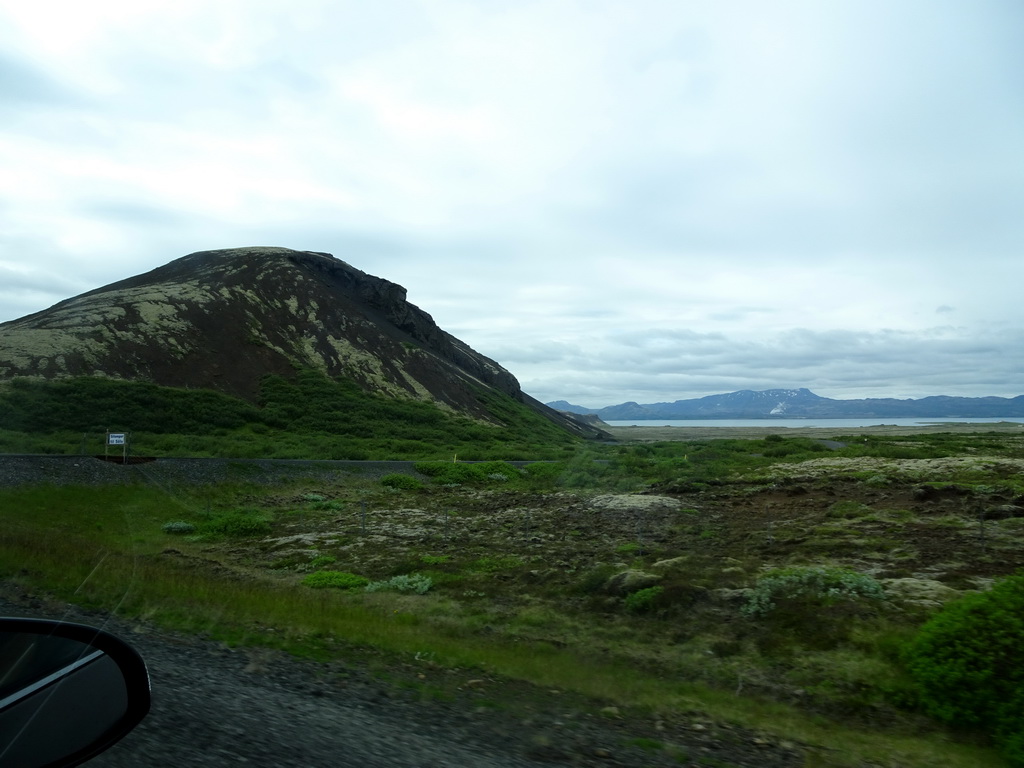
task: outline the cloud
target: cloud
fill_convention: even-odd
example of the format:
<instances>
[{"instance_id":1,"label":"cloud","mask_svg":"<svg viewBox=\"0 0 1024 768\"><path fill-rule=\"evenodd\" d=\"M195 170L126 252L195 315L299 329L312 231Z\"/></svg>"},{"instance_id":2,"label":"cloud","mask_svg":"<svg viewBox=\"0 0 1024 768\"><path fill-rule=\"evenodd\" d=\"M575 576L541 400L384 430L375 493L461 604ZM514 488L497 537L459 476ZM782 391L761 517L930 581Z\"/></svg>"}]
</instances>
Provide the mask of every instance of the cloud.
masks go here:
<instances>
[{"instance_id":1,"label":"cloud","mask_svg":"<svg viewBox=\"0 0 1024 768\"><path fill-rule=\"evenodd\" d=\"M331 252L358 268L398 283L444 328L509 368L540 399L579 399L586 405L667 400L740 388L810 386L834 397L847 392L1012 394L1020 366L1019 256L1024 245L1023 52L1015 37L1022 11L994 0L937 9L925 0L818 3L796 0L681 5L667 0L617 4L515 0L493 3L328 0L98 1L86 6L40 0L0 8L0 90L5 118L0 129L0 280L0 321L13 318L197 250L259 243Z\"/></svg>"},{"instance_id":2,"label":"cloud","mask_svg":"<svg viewBox=\"0 0 1024 768\"><path fill-rule=\"evenodd\" d=\"M19 105L30 105L37 106L57 104L75 104L76 98L57 81L51 78L46 72L29 61L12 56L0 53L0 111L16 111Z\"/></svg>"},{"instance_id":3,"label":"cloud","mask_svg":"<svg viewBox=\"0 0 1024 768\"><path fill-rule=\"evenodd\" d=\"M793 330L758 343L710 334L652 334L648 339L631 333L606 340L604 346L564 350L558 359L559 346L548 347L548 357L518 360L511 370L519 374L525 389L544 401L563 399L592 408L631 401L646 403L685 399L741 389L755 390L804 386L829 397L920 397L938 393L945 394L1016 396L1022 394L1019 376L1022 359L1016 351L1024 340L1024 331L996 332L983 341L956 328L936 328L924 333Z\"/></svg>"}]
</instances>

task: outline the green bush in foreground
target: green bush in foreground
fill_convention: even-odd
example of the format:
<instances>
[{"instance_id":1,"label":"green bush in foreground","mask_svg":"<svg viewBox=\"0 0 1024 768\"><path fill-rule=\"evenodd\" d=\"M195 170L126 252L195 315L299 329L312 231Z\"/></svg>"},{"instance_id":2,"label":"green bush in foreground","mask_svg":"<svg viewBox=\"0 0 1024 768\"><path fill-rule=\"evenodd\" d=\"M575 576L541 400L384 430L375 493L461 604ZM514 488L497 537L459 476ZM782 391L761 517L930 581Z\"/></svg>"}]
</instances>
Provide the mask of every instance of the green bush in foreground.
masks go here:
<instances>
[{"instance_id":1,"label":"green bush in foreground","mask_svg":"<svg viewBox=\"0 0 1024 768\"><path fill-rule=\"evenodd\" d=\"M773 611L780 600L797 600L828 605L847 600L867 599L872 600L882 600L886 597L881 586L873 577L848 569L831 566L798 566L770 571L759 578L741 612L750 617L763 616Z\"/></svg>"},{"instance_id":2,"label":"green bush in foreground","mask_svg":"<svg viewBox=\"0 0 1024 768\"><path fill-rule=\"evenodd\" d=\"M395 591L404 593L425 594L433 585L431 578L422 574L412 574L395 576L387 580L372 582L363 587L366 592Z\"/></svg>"},{"instance_id":3,"label":"green bush in foreground","mask_svg":"<svg viewBox=\"0 0 1024 768\"><path fill-rule=\"evenodd\" d=\"M413 491L419 490L423 488L422 482L417 478L403 474L396 473L386 475L380 478L380 482L383 486L397 489Z\"/></svg>"},{"instance_id":4,"label":"green bush in foreground","mask_svg":"<svg viewBox=\"0 0 1024 768\"><path fill-rule=\"evenodd\" d=\"M980 727L993 735L1012 766L1024 766L1024 572L1000 581L990 592L969 595L949 604L922 627L905 652L908 670L920 688L920 699L927 713L947 722Z\"/></svg>"},{"instance_id":5,"label":"green bush in foreground","mask_svg":"<svg viewBox=\"0 0 1024 768\"><path fill-rule=\"evenodd\" d=\"M627 596L624 601L626 609L632 612L639 613L649 612L653 609L655 600L664 592L664 588L660 586L654 586L639 590Z\"/></svg>"},{"instance_id":6,"label":"green bush in foreground","mask_svg":"<svg viewBox=\"0 0 1024 768\"><path fill-rule=\"evenodd\" d=\"M416 471L431 478L434 483L440 485L491 485L509 482L522 477L524 473L512 465L502 461L492 461L468 463L464 462L425 461L414 464Z\"/></svg>"},{"instance_id":7,"label":"green bush in foreground","mask_svg":"<svg viewBox=\"0 0 1024 768\"><path fill-rule=\"evenodd\" d=\"M364 587L370 582L367 578L349 572L329 571L322 571L308 574L301 582L306 586L316 588L354 589Z\"/></svg>"},{"instance_id":8,"label":"green bush in foreground","mask_svg":"<svg viewBox=\"0 0 1024 768\"><path fill-rule=\"evenodd\" d=\"M173 521L165 523L161 526L161 530L166 533L181 535L194 533L196 530L196 526L191 523L184 521Z\"/></svg>"},{"instance_id":9,"label":"green bush in foreground","mask_svg":"<svg viewBox=\"0 0 1024 768\"><path fill-rule=\"evenodd\" d=\"M234 538L239 538L264 535L270 532L271 528L269 521L264 518L261 513L255 510L240 509L222 514L201 524L199 528L201 533L211 536L220 536Z\"/></svg>"}]
</instances>

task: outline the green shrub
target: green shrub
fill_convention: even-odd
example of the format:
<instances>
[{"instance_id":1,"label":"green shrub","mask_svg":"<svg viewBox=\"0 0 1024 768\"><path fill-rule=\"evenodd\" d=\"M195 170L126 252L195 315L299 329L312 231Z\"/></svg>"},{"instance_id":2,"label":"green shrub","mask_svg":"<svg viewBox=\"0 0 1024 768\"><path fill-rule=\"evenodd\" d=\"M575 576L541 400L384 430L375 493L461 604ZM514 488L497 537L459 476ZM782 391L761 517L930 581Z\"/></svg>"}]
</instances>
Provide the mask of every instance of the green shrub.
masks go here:
<instances>
[{"instance_id":1,"label":"green shrub","mask_svg":"<svg viewBox=\"0 0 1024 768\"><path fill-rule=\"evenodd\" d=\"M309 565L313 567L320 567L338 562L336 557L329 555L321 555L314 558L310 561Z\"/></svg>"},{"instance_id":2,"label":"green shrub","mask_svg":"<svg viewBox=\"0 0 1024 768\"><path fill-rule=\"evenodd\" d=\"M194 533L197 527L193 524L185 521L173 521L165 523L160 527L165 533L181 535Z\"/></svg>"},{"instance_id":3,"label":"green shrub","mask_svg":"<svg viewBox=\"0 0 1024 768\"><path fill-rule=\"evenodd\" d=\"M1000 750L1011 766L1018 768L1024 765L1024 715L1019 714L1024 711L1024 696L1019 696L1016 700L1006 707L1006 711L1011 713L1010 717L1001 718L995 734Z\"/></svg>"},{"instance_id":4,"label":"green shrub","mask_svg":"<svg viewBox=\"0 0 1024 768\"><path fill-rule=\"evenodd\" d=\"M199 528L200 532L207 535L237 538L264 535L270 532L271 526L260 511L248 509L240 509L221 514L201 524Z\"/></svg>"},{"instance_id":5,"label":"green shrub","mask_svg":"<svg viewBox=\"0 0 1024 768\"><path fill-rule=\"evenodd\" d=\"M381 477L380 482L382 486L403 490L415 491L422 489L423 485L419 479L408 475L395 473L397 474L389 474Z\"/></svg>"},{"instance_id":6,"label":"green shrub","mask_svg":"<svg viewBox=\"0 0 1024 768\"><path fill-rule=\"evenodd\" d=\"M308 575L301 581L304 585L314 588L354 589L366 586L370 581L366 578L349 572L329 571L319 571Z\"/></svg>"},{"instance_id":7,"label":"green shrub","mask_svg":"<svg viewBox=\"0 0 1024 768\"><path fill-rule=\"evenodd\" d=\"M486 476L479 464L473 464L435 461L433 462L417 462L414 466L415 470L429 477L436 483L441 485L452 484L480 483Z\"/></svg>"},{"instance_id":8,"label":"green shrub","mask_svg":"<svg viewBox=\"0 0 1024 768\"><path fill-rule=\"evenodd\" d=\"M746 615L753 617L766 615L775 609L779 600L796 600L828 605L843 601L863 599L876 600L885 600L884 590L874 578L848 569L830 566L797 566L770 571L759 578L746 603L740 611Z\"/></svg>"},{"instance_id":9,"label":"green shrub","mask_svg":"<svg viewBox=\"0 0 1024 768\"><path fill-rule=\"evenodd\" d=\"M833 503L828 509L827 516L837 518L846 518L850 519L864 516L872 511L869 506L859 502L851 500L844 500Z\"/></svg>"},{"instance_id":10,"label":"green shrub","mask_svg":"<svg viewBox=\"0 0 1024 768\"><path fill-rule=\"evenodd\" d=\"M763 453L764 457L778 458L809 453L818 453L828 450L822 444L815 440L808 438L783 438L778 435L769 435L764 440L765 448Z\"/></svg>"},{"instance_id":11,"label":"green shrub","mask_svg":"<svg viewBox=\"0 0 1024 768\"><path fill-rule=\"evenodd\" d=\"M523 468L525 476L529 481L539 486L551 487L555 482L565 470L565 462L536 462L527 465Z\"/></svg>"},{"instance_id":12,"label":"green shrub","mask_svg":"<svg viewBox=\"0 0 1024 768\"><path fill-rule=\"evenodd\" d=\"M1024 660L1024 572L998 582L990 592L969 595L949 604L925 624L908 646L905 656L908 670L920 689L920 700L928 713L944 721L980 727L993 734L1012 766L1024 766Z\"/></svg>"},{"instance_id":13,"label":"green shrub","mask_svg":"<svg viewBox=\"0 0 1024 768\"><path fill-rule=\"evenodd\" d=\"M389 591L395 591L404 593L425 594L433 585L432 579L426 575L416 573L395 576L386 580L367 583L364 588L366 592Z\"/></svg>"},{"instance_id":14,"label":"green shrub","mask_svg":"<svg viewBox=\"0 0 1024 768\"><path fill-rule=\"evenodd\" d=\"M654 586L639 590L627 596L624 601L626 609L632 612L639 613L649 612L653 609L655 601L664 591L663 586Z\"/></svg>"},{"instance_id":15,"label":"green shrub","mask_svg":"<svg viewBox=\"0 0 1024 768\"><path fill-rule=\"evenodd\" d=\"M337 511L342 510L345 506L343 502L336 500L322 500L322 501L309 502L309 509L317 511Z\"/></svg>"},{"instance_id":16,"label":"green shrub","mask_svg":"<svg viewBox=\"0 0 1024 768\"><path fill-rule=\"evenodd\" d=\"M602 591L609 578L620 571L614 564L601 564L584 574L578 583L576 589L579 593L592 595Z\"/></svg>"},{"instance_id":17,"label":"green shrub","mask_svg":"<svg viewBox=\"0 0 1024 768\"><path fill-rule=\"evenodd\" d=\"M503 484L523 478L527 473L504 461L490 461L473 463L433 461L429 462L417 462L413 467L419 472L431 478L438 485L485 485L497 483Z\"/></svg>"}]
</instances>

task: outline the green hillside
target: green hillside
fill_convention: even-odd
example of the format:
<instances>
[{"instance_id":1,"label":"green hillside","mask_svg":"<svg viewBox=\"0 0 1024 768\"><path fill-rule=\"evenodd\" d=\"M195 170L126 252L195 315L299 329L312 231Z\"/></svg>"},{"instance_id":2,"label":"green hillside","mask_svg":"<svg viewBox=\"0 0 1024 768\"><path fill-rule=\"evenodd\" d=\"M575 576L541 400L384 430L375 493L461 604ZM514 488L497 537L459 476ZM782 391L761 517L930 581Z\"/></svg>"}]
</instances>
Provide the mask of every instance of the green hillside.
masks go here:
<instances>
[{"instance_id":1,"label":"green hillside","mask_svg":"<svg viewBox=\"0 0 1024 768\"><path fill-rule=\"evenodd\" d=\"M258 404L212 390L176 388L97 377L78 377L51 381L17 378L0 387L0 452L58 453L101 453L106 430L131 432L133 454L163 456L220 456L240 458L338 459L361 460L451 458L454 454L465 459L538 459L562 457L576 439L526 406L492 389L479 388L477 399L492 416L491 424L454 415L432 404L369 394L351 382L331 379L317 371L300 371L292 380L271 374L262 378Z\"/></svg>"}]
</instances>

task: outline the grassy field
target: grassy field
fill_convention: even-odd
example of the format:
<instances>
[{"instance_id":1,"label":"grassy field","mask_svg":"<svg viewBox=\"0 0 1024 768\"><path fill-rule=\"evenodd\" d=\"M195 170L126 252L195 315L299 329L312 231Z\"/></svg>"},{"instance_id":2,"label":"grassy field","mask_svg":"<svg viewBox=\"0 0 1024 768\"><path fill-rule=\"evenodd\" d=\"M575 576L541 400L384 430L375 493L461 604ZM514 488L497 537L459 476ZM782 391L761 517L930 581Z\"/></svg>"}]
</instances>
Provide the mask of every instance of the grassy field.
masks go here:
<instances>
[{"instance_id":1,"label":"grassy field","mask_svg":"<svg viewBox=\"0 0 1024 768\"><path fill-rule=\"evenodd\" d=\"M41 486L0 489L0 576L10 585L239 644L266 645L317 658L366 656L388 673L417 686L419 669L460 668L587 696L596 711L612 704L634 718L736 724L794 744L808 745L807 766L1006 766L980 732L954 732L923 715L900 651L923 623L949 602L1024 567L1023 443L1014 432L919 435L829 436L847 445L835 451L810 438L689 441L581 448L570 459L517 468L503 462L480 464L425 461L408 474L372 478L346 473L314 480L297 477L285 484L155 485L146 482L96 487ZM784 585L824 567L848 580L836 600L813 591L771 592L771 573ZM773 598L769 609L753 600L758 593Z\"/></svg>"}]
</instances>

